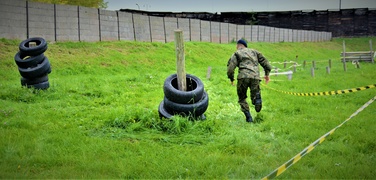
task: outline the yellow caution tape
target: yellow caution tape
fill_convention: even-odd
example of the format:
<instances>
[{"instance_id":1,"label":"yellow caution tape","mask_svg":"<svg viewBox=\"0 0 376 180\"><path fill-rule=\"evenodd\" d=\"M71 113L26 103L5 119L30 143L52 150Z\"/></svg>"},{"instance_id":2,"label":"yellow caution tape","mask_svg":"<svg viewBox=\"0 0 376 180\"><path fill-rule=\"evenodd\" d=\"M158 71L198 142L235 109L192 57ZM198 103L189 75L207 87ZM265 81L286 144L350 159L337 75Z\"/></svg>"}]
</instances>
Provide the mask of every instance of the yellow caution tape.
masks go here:
<instances>
[{"instance_id":1,"label":"yellow caution tape","mask_svg":"<svg viewBox=\"0 0 376 180\"><path fill-rule=\"evenodd\" d=\"M271 179L276 177L283 173L286 170L291 166L301 159L304 156L313 150L316 146L320 144L329 136L333 134L335 130L336 130L348 121L354 117L362 111L367 107L373 102L375 101L376 97L376 96L375 96L355 112L347 119L342 123L324 135L322 136L311 144L298 154L282 165L276 169L268 175L261 179L266 180Z\"/></svg>"},{"instance_id":2,"label":"yellow caution tape","mask_svg":"<svg viewBox=\"0 0 376 180\"><path fill-rule=\"evenodd\" d=\"M320 96L333 95L349 93L360 91L368 89L375 88L376 86L376 84L372 84L374 85L371 85L360 87L349 89L343 90L329 91L323 92L305 93L288 92L284 91L275 89L265 85L264 86L270 89L287 94L299 96Z\"/></svg>"}]
</instances>

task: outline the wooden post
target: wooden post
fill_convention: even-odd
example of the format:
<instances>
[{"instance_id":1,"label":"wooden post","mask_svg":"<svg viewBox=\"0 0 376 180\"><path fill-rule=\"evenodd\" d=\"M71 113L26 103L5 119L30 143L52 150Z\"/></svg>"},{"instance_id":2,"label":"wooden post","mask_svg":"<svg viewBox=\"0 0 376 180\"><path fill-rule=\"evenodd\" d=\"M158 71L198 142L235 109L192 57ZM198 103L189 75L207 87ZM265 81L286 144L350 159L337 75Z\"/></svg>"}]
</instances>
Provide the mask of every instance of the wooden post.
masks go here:
<instances>
[{"instance_id":1,"label":"wooden post","mask_svg":"<svg viewBox=\"0 0 376 180\"><path fill-rule=\"evenodd\" d=\"M316 65L315 61L312 61L312 66L315 70L316 69Z\"/></svg>"},{"instance_id":2,"label":"wooden post","mask_svg":"<svg viewBox=\"0 0 376 180\"><path fill-rule=\"evenodd\" d=\"M330 58L329 61L329 68L332 68L332 62Z\"/></svg>"},{"instance_id":3,"label":"wooden post","mask_svg":"<svg viewBox=\"0 0 376 180\"><path fill-rule=\"evenodd\" d=\"M311 68L311 76L314 77L315 75L314 71L316 70L312 67Z\"/></svg>"},{"instance_id":4,"label":"wooden post","mask_svg":"<svg viewBox=\"0 0 376 180\"><path fill-rule=\"evenodd\" d=\"M346 73L347 69L346 62L344 59L343 64L344 70Z\"/></svg>"},{"instance_id":5,"label":"wooden post","mask_svg":"<svg viewBox=\"0 0 376 180\"><path fill-rule=\"evenodd\" d=\"M326 70L327 74L330 74L330 67L326 67Z\"/></svg>"},{"instance_id":6,"label":"wooden post","mask_svg":"<svg viewBox=\"0 0 376 180\"><path fill-rule=\"evenodd\" d=\"M295 73L296 72L296 68L297 64L296 62L294 63L293 72Z\"/></svg>"},{"instance_id":7,"label":"wooden post","mask_svg":"<svg viewBox=\"0 0 376 180\"><path fill-rule=\"evenodd\" d=\"M371 62L374 63L374 59L373 54L374 56L373 52L372 41L372 39L369 40L370 48L370 52Z\"/></svg>"},{"instance_id":8,"label":"wooden post","mask_svg":"<svg viewBox=\"0 0 376 180\"><path fill-rule=\"evenodd\" d=\"M174 33L175 37L176 59L177 75L178 85L178 89L181 91L186 91L187 87L186 78L185 63L184 46L183 31L181 30L175 30Z\"/></svg>"},{"instance_id":9,"label":"wooden post","mask_svg":"<svg viewBox=\"0 0 376 180\"><path fill-rule=\"evenodd\" d=\"M287 64L287 60L285 60L284 63L284 69L285 69Z\"/></svg>"},{"instance_id":10,"label":"wooden post","mask_svg":"<svg viewBox=\"0 0 376 180\"><path fill-rule=\"evenodd\" d=\"M207 72L207 74L206 78L209 79L210 79L211 71L211 67L209 65Z\"/></svg>"},{"instance_id":11,"label":"wooden post","mask_svg":"<svg viewBox=\"0 0 376 180\"><path fill-rule=\"evenodd\" d=\"M306 64L306 60L304 60L303 63L303 68L305 68Z\"/></svg>"},{"instance_id":12,"label":"wooden post","mask_svg":"<svg viewBox=\"0 0 376 180\"><path fill-rule=\"evenodd\" d=\"M343 39L343 61L346 62L346 49L345 42ZM345 69L345 71L346 71L346 70Z\"/></svg>"}]
</instances>

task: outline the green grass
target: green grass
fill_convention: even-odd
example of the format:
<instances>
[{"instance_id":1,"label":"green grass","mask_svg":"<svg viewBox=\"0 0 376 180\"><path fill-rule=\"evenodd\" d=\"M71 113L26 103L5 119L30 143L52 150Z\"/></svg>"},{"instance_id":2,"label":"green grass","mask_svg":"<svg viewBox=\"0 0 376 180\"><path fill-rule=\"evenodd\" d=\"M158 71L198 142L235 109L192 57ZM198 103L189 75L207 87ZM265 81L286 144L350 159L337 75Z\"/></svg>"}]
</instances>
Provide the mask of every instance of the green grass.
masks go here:
<instances>
[{"instance_id":1,"label":"green grass","mask_svg":"<svg viewBox=\"0 0 376 180\"><path fill-rule=\"evenodd\" d=\"M203 81L210 100L205 121L190 121L179 116L171 120L159 119L157 108L163 97L163 83L165 78L176 71L174 43L153 43L120 41L112 42L66 42L50 43L46 54L52 64L52 72L49 76L51 87L45 91L22 88L20 84L20 76L13 58L21 41L0 39L0 178L86 178L123 178L162 179L190 178L195 179L258 179L267 175L327 132L341 123L376 94L376 88L353 93L331 96L299 97L281 93L267 88L262 81L263 111L257 114L252 108L251 113L257 123L247 124L237 102L236 88L231 86L226 76L226 64L230 56L235 50L235 44L219 44L192 42L185 42L186 72L197 76ZM271 62L296 61L301 65L305 59L308 63L306 68L299 66L291 81L284 76L272 76L268 87L291 92L317 92L346 89L375 84L375 64L361 63L360 70L348 62L348 71L344 73L339 54L342 50L342 40L346 40L347 51L368 50L368 38L336 39L330 42L278 43L250 43L249 47L260 50ZM302 178L307 179L370 179L375 177L376 156L375 129L376 103L373 103L330 136L320 145L279 177L290 179ZM314 78L310 74L311 60L318 60ZM329 76L325 71L328 59L332 59L333 66ZM211 80L205 79L208 66L212 67ZM282 64L273 63L285 72Z\"/></svg>"}]
</instances>

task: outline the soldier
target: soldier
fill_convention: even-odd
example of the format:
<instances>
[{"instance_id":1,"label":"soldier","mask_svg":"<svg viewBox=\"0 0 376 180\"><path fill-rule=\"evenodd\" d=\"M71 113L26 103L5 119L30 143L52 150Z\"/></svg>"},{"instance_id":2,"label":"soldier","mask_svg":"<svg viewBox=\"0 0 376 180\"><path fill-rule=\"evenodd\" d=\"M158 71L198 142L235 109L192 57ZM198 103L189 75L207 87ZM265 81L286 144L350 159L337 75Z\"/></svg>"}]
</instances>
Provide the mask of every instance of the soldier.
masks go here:
<instances>
[{"instance_id":1,"label":"soldier","mask_svg":"<svg viewBox=\"0 0 376 180\"><path fill-rule=\"evenodd\" d=\"M260 75L258 64L262 66L265 72L265 80L267 84L270 81L269 74L272 68L268 61L261 53L256 50L251 49L247 48L247 42L241 39L237 43L237 50L231 57L228 62L227 67L227 75L231 82L231 85L234 85L234 71L237 66L239 68L238 72L237 81L238 79L237 88L238 102L240 105L242 111L245 115L247 122L253 122L252 116L249 111L249 106L246 100L247 98L247 91L250 87L251 97L252 103L255 107L256 112L260 112L262 107L262 103L259 84L261 80Z\"/></svg>"}]
</instances>

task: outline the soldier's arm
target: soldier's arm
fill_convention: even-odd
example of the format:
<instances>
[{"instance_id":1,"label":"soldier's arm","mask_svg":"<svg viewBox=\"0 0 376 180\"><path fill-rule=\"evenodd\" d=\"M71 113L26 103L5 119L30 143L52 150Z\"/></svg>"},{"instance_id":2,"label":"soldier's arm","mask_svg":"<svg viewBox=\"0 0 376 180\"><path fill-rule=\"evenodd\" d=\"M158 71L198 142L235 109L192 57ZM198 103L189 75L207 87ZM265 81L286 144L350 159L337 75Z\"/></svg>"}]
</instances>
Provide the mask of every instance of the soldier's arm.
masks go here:
<instances>
[{"instance_id":1,"label":"soldier's arm","mask_svg":"<svg viewBox=\"0 0 376 180\"><path fill-rule=\"evenodd\" d=\"M265 76L269 76L270 70L271 72L272 67L268 61L260 52L256 51L257 53L258 61L259 63L263 68L265 72Z\"/></svg>"},{"instance_id":2,"label":"soldier's arm","mask_svg":"<svg viewBox=\"0 0 376 180\"><path fill-rule=\"evenodd\" d=\"M234 72L237 65L237 59L234 53L229 60L227 64L227 75L228 77L231 81L232 83L234 80Z\"/></svg>"}]
</instances>

